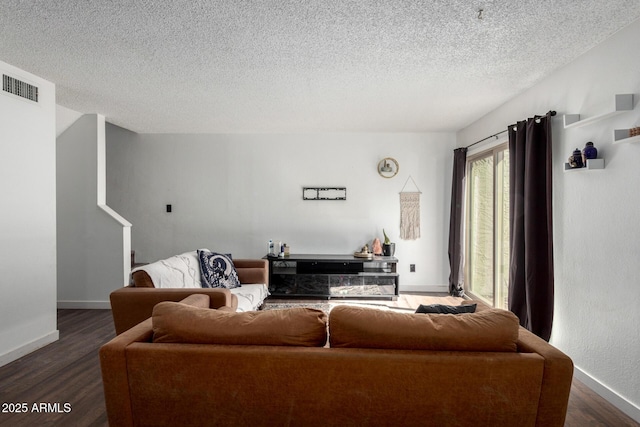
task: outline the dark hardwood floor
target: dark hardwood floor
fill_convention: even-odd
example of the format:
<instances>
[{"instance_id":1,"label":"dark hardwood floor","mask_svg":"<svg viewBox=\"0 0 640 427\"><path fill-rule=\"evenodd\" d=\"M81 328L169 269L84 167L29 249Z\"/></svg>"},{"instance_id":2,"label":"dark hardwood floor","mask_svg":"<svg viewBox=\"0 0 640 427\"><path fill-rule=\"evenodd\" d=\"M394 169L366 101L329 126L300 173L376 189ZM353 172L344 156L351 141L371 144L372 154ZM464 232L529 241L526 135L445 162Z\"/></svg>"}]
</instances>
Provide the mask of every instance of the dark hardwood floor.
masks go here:
<instances>
[{"instance_id":1,"label":"dark hardwood floor","mask_svg":"<svg viewBox=\"0 0 640 427\"><path fill-rule=\"evenodd\" d=\"M98 351L101 346L115 336L114 328L110 310L58 310L58 328L60 332L60 340L0 368L0 401L4 405L27 403L27 412L16 413L16 408L2 408L0 415L0 426L107 426L107 420L98 355ZM44 411L38 412L42 403L51 405ZM12 411L6 414L5 409Z\"/></svg>"},{"instance_id":2,"label":"dark hardwood floor","mask_svg":"<svg viewBox=\"0 0 640 427\"><path fill-rule=\"evenodd\" d=\"M0 368L0 402L3 406L0 415L0 426L106 426L107 422L98 356L100 346L115 336L110 310L58 310L58 328L61 336L58 341ZM565 426L577 427L594 426L640 426L630 418L607 402L578 381L574 379ZM10 409L9 405L27 403L27 413L5 413Z\"/></svg>"}]
</instances>

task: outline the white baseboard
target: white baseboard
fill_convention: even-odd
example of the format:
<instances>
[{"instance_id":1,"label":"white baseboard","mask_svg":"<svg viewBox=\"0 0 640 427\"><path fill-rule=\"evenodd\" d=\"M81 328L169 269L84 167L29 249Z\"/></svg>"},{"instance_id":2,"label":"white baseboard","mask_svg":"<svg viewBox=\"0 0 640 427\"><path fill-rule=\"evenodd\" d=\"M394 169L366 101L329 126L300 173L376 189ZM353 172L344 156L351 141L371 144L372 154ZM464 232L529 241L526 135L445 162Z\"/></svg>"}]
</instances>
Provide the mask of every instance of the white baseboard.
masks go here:
<instances>
[{"instance_id":1,"label":"white baseboard","mask_svg":"<svg viewBox=\"0 0 640 427\"><path fill-rule=\"evenodd\" d=\"M55 330L44 336L21 346L4 354L0 355L0 367L10 363L30 353L56 341L59 339L59 331Z\"/></svg>"},{"instance_id":2,"label":"white baseboard","mask_svg":"<svg viewBox=\"0 0 640 427\"><path fill-rule=\"evenodd\" d=\"M574 376L592 390L628 416L640 423L640 408L594 378L576 366L574 368Z\"/></svg>"},{"instance_id":3,"label":"white baseboard","mask_svg":"<svg viewBox=\"0 0 640 427\"><path fill-rule=\"evenodd\" d=\"M70 300L62 301L58 300L57 303L57 308L60 309L111 309L110 301L78 301Z\"/></svg>"},{"instance_id":4,"label":"white baseboard","mask_svg":"<svg viewBox=\"0 0 640 427\"><path fill-rule=\"evenodd\" d=\"M399 290L401 292L416 292L437 293L448 293L448 285L400 285Z\"/></svg>"}]
</instances>

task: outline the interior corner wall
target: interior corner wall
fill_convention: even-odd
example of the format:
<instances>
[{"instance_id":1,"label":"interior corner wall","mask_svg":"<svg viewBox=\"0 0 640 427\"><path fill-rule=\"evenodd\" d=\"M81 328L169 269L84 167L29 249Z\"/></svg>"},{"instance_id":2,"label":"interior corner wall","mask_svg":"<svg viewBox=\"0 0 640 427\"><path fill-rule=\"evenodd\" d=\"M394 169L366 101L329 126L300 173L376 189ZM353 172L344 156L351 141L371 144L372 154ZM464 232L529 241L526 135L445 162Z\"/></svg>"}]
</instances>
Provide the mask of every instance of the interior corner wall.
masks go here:
<instances>
[{"instance_id":1,"label":"interior corner wall","mask_svg":"<svg viewBox=\"0 0 640 427\"><path fill-rule=\"evenodd\" d=\"M637 367L640 350L640 335L637 331L640 320L639 256L640 252L640 193L636 190L640 179L640 143L613 145L613 130L640 126L640 56L629 53L640 51L640 21L637 21L533 87L460 132L457 143L462 146L506 128L509 124L554 109L558 114L553 120L553 183L555 294L555 313L551 342L571 357L576 365L576 376L640 423L640 372ZM580 114L582 119L613 111L615 94L634 93L634 110L583 127L564 129L562 114ZM564 170L564 164L575 148L582 149L587 141L592 141L605 161L605 170Z\"/></svg>"},{"instance_id":2,"label":"interior corner wall","mask_svg":"<svg viewBox=\"0 0 640 427\"><path fill-rule=\"evenodd\" d=\"M128 239L123 231L128 231L111 213L111 209L98 205L98 177L100 170L99 161L104 159L104 154L99 154L100 138L104 138L104 117L93 114L82 115L57 138L57 214L58 291L57 296L59 308L110 308L109 295L112 291L124 285L123 269L128 269L124 262L129 259Z\"/></svg>"},{"instance_id":3,"label":"interior corner wall","mask_svg":"<svg viewBox=\"0 0 640 427\"><path fill-rule=\"evenodd\" d=\"M39 87L39 99L37 103L6 93L0 93L0 365L1 366L58 339L56 308L56 214L55 101L55 85L38 77L0 61L0 74L5 74Z\"/></svg>"},{"instance_id":4,"label":"interior corner wall","mask_svg":"<svg viewBox=\"0 0 640 427\"><path fill-rule=\"evenodd\" d=\"M69 127L84 114L76 111L62 106L57 104L56 107L56 138L62 134Z\"/></svg>"},{"instance_id":5,"label":"interior corner wall","mask_svg":"<svg viewBox=\"0 0 640 427\"><path fill-rule=\"evenodd\" d=\"M136 253L136 261L152 262L181 252L203 248L232 254L235 258L261 258L266 254L268 239L289 243L292 253L352 253L382 234L383 227L396 244L396 255L399 260L400 289L446 291L449 273L447 253L451 169L455 137L454 133L428 134L370 134L366 133L189 135L136 134L109 124L107 130L107 202L132 222L132 247ZM399 194L410 175L421 192L421 238L409 241L399 239L400 206ZM305 187L347 187L347 201L303 201L301 190ZM399 160L399 174L390 180L377 174L377 163L386 156ZM409 273L409 264L416 264L416 273ZM166 213L166 204L172 204L172 213ZM416 190L410 180L406 190Z\"/></svg>"}]
</instances>

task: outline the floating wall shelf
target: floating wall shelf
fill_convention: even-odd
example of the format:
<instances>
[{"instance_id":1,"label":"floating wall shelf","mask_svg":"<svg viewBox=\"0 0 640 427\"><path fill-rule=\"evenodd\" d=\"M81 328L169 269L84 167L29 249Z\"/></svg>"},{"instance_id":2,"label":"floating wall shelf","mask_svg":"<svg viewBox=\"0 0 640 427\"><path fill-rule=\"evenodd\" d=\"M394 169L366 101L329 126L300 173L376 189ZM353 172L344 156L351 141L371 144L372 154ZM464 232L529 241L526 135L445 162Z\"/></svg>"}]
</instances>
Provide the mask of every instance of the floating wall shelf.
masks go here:
<instances>
[{"instance_id":1,"label":"floating wall shelf","mask_svg":"<svg viewBox=\"0 0 640 427\"><path fill-rule=\"evenodd\" d=\"M629 137L629 129L615 129L614 132L614 144L631 143L640 142L640 134L639 136Z\"/></svg>"},{"instance_id":2,"label":"floating wall shelf","mask_svg":"<svg viewBox=\"0 0 640 427\"><path fill-rule=\"evenodd\" d=\"M565 163L564 168L565 171L574 171L589 170L604 169L604 158L599 158L597 159L587 159L587 162L586 167L580 168L571 168L569 164L570 163Z\"/></svg>"},{"instance_id":3,"label":"floating wall shelf","mask_svg":"<svg viewBox=\"0 0 640 427\"><path fill-rule=\"evenodd\" d=\"M564 120L564 128L566 129L588 125L596 122L627 111L633 110L634 106L633 98L633 94L615 94L615 103L613 111L609 111L603 114L582 119L581 120L580 114L566 114L563 116Z\"/></svg>"}]
</instances>

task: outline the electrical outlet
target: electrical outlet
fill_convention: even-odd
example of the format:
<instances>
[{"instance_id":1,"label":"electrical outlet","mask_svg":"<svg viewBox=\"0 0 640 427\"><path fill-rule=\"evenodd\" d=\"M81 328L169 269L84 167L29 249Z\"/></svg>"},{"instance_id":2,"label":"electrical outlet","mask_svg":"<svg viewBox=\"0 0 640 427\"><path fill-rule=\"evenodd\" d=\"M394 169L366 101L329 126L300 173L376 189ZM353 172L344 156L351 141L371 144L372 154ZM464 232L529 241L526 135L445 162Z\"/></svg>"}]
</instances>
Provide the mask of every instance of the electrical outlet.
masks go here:
<instances>
[{"instance_id":1,"label":"electrical outlet","mask_svg":"<svg viewBox=\"0 0 640 427\"><path fill-rule=\"evenodd\" d=\"M415 264L410 264L410 272L414 272L416 271L415 268Z\"/></svg>"},{"instance_id":2,"label":"electrical outlet","mask_svg":"<svg viewBox=\"0 0 640 427\"><path fill-rule=\"evenodd\" d=\"M171 204L167 204L166 207L166 211L167 213L171 213L172 211L172 206Z\"/></svg>"}]
</instances>

